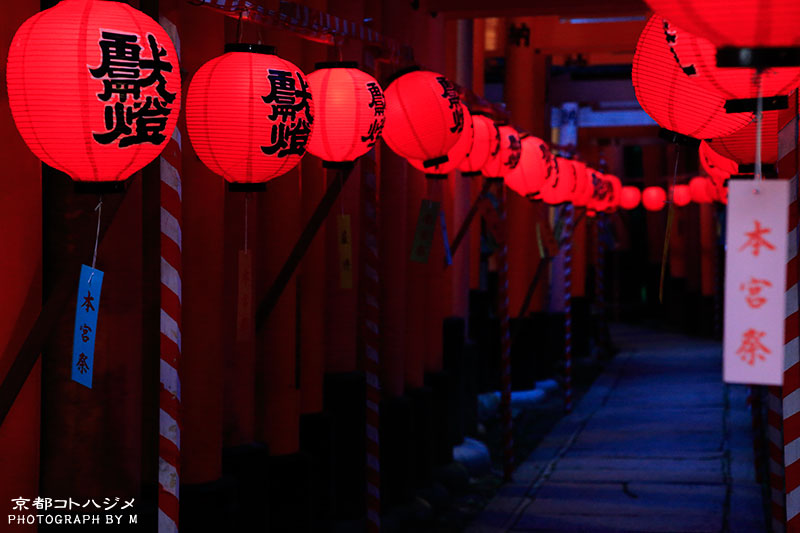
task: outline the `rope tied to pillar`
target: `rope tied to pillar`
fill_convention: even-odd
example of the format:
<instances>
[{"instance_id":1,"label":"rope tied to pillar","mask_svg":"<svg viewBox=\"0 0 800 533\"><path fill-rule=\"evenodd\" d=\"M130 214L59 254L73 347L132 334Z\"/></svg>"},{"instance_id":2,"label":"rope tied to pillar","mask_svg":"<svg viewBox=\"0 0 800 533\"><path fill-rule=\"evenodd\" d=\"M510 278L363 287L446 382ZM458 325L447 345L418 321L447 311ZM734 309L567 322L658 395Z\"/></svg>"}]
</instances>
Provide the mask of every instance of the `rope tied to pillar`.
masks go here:
<instances>
[{"instance_id":1,"label":"rope tied to pillar","mask_svg":"<svg viewBox=\"0 0 800 533\"><path fill-rule=\"evenodd\" d=\"M498 205L497 210L500 221L499 234L499 244L497 260L498 276L498 314L501 326L501 380L502 384L501 399L503 431L503 453L504 481L510 481L512 477L514 457L513 448L513 424L511 406L511 348L508 270L508 232L506 194L505 186L503 182L499 183Z\"/></svg>"},{"instance_id":2,"label":"rope tied to pillar","mask_svg":"<svg viewBox=\"0 0 800 533\"><path fill-rule=\"evenodd\" d=\"M563 272L565 321L564 326L565 330L564 339L564 378L565 412L571 413L573 408L572 373L572 253L574 226L574 209L571 203L564 206L564 228L563 232L564 266Z\"/></svg>"}]
</instances>

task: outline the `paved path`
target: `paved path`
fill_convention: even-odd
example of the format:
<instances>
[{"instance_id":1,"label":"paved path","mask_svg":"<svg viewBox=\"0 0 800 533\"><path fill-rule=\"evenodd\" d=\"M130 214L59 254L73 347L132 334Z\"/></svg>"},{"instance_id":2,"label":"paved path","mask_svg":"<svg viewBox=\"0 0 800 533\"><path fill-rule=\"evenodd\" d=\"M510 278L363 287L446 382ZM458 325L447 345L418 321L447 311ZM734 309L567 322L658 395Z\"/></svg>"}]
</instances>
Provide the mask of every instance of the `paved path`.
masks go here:
<instances>
[{"instance_id":1,"label":"paved path","mask_svg":"<svg viewBox=\"0 0 800 533\"><path fill-rule=\"evenodd\" d=\"M519 469L467 531L473 533L516 531L558 532L735 532L758 533L766 530L760 487L754 480L750 415L746 403L747 389L743 386L725 386L721 381L721 349L718 343L620 325L613 330L614 340L622 350L581 401L574 413L564 418Z\"/></svg>"}]
</instances>

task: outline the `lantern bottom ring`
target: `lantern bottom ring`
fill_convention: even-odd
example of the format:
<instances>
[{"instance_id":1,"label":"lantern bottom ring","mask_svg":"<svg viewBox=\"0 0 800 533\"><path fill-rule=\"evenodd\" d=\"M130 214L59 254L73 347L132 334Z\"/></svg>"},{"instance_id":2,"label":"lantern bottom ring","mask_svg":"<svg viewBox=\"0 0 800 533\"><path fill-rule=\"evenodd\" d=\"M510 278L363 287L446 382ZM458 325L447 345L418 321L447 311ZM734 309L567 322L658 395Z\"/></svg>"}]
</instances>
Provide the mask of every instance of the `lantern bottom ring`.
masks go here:
<instances>
[{"instance_id":1,"label":"lantern bottom ring","mask_svg":"<svg viewBox=\"0 0 800 533\"><path fill-rule=\"evenodd\" d=\"M88 194L92 195L115 194L124 193L127 187L128 180L116 180L112 181L74 181L74 190L76 194Z\"/></svg>"},{"instance_id":2,"label":"lantern bottom ring","mask_svg":"<svg viewBox=\"0 0 800 533\"><path fill-rule=\"evenodd\" d=\"M675 132L665 128L659 128L659 137L673 144L679 144L691 147L693 149L699 149L700 140L690 136Z\"/></svg>"},{"instance_id":3,"label":"lantern bottom ring","mask_svg":"<svg viewBox=\"0 0 800 533\"><path fill-rule=\"evenodd\" d=\"M323 168L329 169L340 170L350 170L355 166L355 161L329 161L323 160L322 163Z\"/></svg>"},{"instance_id":4,"label":"lantern bottom ring","mask_svg":"<svg viewBox=\"0 0 800 533\"><path fill-rule=\"evenodd\" d=\"M266 190L267 186L266 182L256 183L228 182L228 190L231 192L261 192Z\"/></svg>"},{"instance_id":5,"label":"lantern bottom ring","mask_svg":"<svg viewBox=\"0 0 800 533\"><path fill-rule=\"evenodd\" d=\"M423 167L428 168L443 164L449 161L448 155L444 155L439 157L430 159L423 161Z\"/></svg>"},{"instance_id":6,"label":"lantern bottom ring","mask_svg":"<svg viewBox=\"0 0 800 533\"><path fill-rule=\"evenodd\" d=\"M467 171L465 172L461 172L462 177L469 178L476 177L482 174L481 173L480 171Z\"/></svg>"},{"instance_id":7,"label":"lantern bottom ring","mask_svg":"<svg viewBox=\"0 0 800 533\"><path fill-rule=\"evenodd\" d=\"M736 113L749 112L753 113L757 112L758 98L747 98L745 99L730 99L726 101L724 107L727 114ZM770 111L788 109L788 95L774 95L776 96L762 97L762 111Z\"/></svg>"},{"instance_id":8,"label":"lantern bottom ring","mask_svg":"<svg viewBox=\"0 0 800 533\"><path fill-rule=\"evenodd\" d=\"M732 67L762 69L781 67L800 67L800 47L722 47L717 50L716 61L716 67Z\"/></svg>"}]
</instances>

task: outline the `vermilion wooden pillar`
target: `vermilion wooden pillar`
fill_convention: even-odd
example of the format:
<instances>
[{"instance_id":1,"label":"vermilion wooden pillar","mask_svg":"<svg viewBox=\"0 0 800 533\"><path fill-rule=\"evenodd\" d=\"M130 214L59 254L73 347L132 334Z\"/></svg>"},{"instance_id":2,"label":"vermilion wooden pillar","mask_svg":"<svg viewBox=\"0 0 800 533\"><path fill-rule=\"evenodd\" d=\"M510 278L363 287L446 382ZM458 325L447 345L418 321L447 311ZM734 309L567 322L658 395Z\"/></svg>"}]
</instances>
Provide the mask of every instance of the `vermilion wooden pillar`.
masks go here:
<instances>
[{"instance_id":1,"label":"vermilion wooden pillar","mask_svg":"<svg viewBox=\"0 0 800 533\"><path fill-rule=\"evenodd\" d=\"M207 483L219 479L222 473L223 397L224 357L228 356L230 345L224 337L224 295L225 181L205 167L197 157L188 139L183 139L183 205L182 262L183 266L182 393L182 421L181 444L182 459L181 482L185 484ZM191 29L182 35L181 67L190 77L208 60L222 54L225 42L225 19L209 9L186 8L182 13L184 28ZM189 84L184 82L184 96Z\"/></svg>"},{"instance_id":2,"label":"vermilion wooden pillar","mask_svg":"<svg viewBox=\"0 0 800 533\"><path fill-rule=\"evenodd\" d=\"M409 230L407 234L405 247L406 251L405 260L408 269L406 303L407 354L405 368L406 388L417 388L423 386L424 380L426 353L426 338L428 314L428 309L426 297L427 287L427 265L408 260L414 239L415 229L418 218L421 202L425 195L425 179L421 172L407 166L407 225Z\"/></svg>"},{"instance_id":3,"label":"vermilion wooden pillar","mask_svg":"<svg viewBox=\"0 0 800 533\"><path fill-rule=\"evenodd\" d=\"M485 19L473 19L472 58L472 89L475 94L483 96L484 92L485 54ZM481 231L481 218L477 216L465 245L469 245L469 261L470 265L469 278L469 289L480 289L480 253ZM470 178L470 186L471 198L476 198L480 193L483 183L482 176Z\"/></svg>"},{"instance_id":4,"label":"vermilion wooden pillar","mask_svg":"<svg viewBox=\"0 0 800 533\"><path fill-rule=\"evenodd\" d=\"M38 315L42 296L42 272L41 165L24 144L16 129L8 109L6 86L2 83L0 89L0 136L4 141L0 146L0 165L5 169L4 179L0 181L0 225L6 229L2 240L4 251L0 258L1 288L4 303L0 308L0 381L4 378L12 361L2 356L7 345L20 343ZM5 502L24 494L27 499L39 494L39 468L41 363L38 362L0 428L0 499ZM39 10L39 0L26 0L4 5L0 31L0 57L6 57L8 44L19 25ZM19 526L20 531L36 531L35 526ZM5 60L0 65L0 78L5 78Z\"/></svg>"},{"instance_id":5,"label":"vermilion wooden pillar","mask_svg":"<svg viewBox=\"0 0 800 533\"><path fill-rule=\"evenodd\" d=\"M298 273L299 330L300 376L300 410L303 414L320 412L323 407L323 378L325 362L325 295L327 266L325 252L325 232L321 229L315 237L304 258ZM301 183L301 224L305 225L325 192L326 180L326 172L322 167L322 162L309 154L300 163ZM318 43L304 42L302 47L306 73L312 72L315 63L327 60L327 47ZM325 0L318 0L309 6L323 11L326 6ZM329 218L334 219L336 213L330 213Z\"/></svg>"},{"instance_id":6,"label":"vermilion wooden pillar","mask_svg":"<svg viewBox=\"0 0 800 533\"><path fill-rule=\"evenodd\" d=\"M407 210L407 166L403 160L383 144L380 156L380 197L381 215L380 219L381 287L381 299L380 303L381 317L381 352L382 382L384 393L390 396L401 396L404 391L406 370L405 369L408 350L407 331L406 298L408 286L408 271L407 267L410 247L408 241L411 230Z\"/></svg>"},{"instance_id":7,"label":"vermilion wooden pillar","mask_svg":"<svg viewBox=\"0 0 800 533\"><path fill-rule=\"evenodd\" d=\"M509 39L506 50L507 69L504 89L506 101L515 123L540 138L546 138L546 108L547 58L524 40L517 42ZM519 312L528 287L534 275L539 259L538 247L535 232L531 231L536 221L536 209L543 209L510 191L507 196L509 302L511 317ZM543 310L546 284L542 283L531 303L530 311ZM532 31L536 31L536 19L532 17L518 17L510 20L510 24L520 28L524 25Z\"/></svg>"}]
</instances>

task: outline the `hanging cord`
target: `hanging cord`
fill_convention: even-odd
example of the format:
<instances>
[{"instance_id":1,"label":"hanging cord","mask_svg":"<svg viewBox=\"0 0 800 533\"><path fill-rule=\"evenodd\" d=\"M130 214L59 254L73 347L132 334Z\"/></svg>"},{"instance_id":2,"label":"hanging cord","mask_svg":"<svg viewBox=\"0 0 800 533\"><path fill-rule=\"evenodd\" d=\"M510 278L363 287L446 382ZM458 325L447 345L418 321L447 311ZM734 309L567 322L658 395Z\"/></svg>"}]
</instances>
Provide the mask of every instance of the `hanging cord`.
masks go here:
<instances>
[{"instance_id":1,"label":"hanging cord","mask_svg":"<svg viewBox=\"0 0 800 533\"><path fill-rule=\"evenodd\" d=\"M95 239L93 255L92 264L92 271L90 275L88 280L88 284L90 285L93 277L96 264L98 246L99 242L100 227L101 223L102 207L103 204L102 199L102 195L100 195L98 203L94 210L97 212L96 238Z\"/></svg>"},{"instance_id":2,"label":"hanging cord","mask_svg":"<svg viewBox=\"0 0 800 533\"><path fill-rule=\"evenodd\" d=\"M242 43L243 27L243 19L244 11L240 11L237 24L237 43Z\"/></svg>"},{"instance_id":3,"label":"hanging cord","mask_svg":"<svg viewBox=\"0 0 800 533\"><path fill-rule=\"evenodd\" d=\"M244 204L244 251L246 255L248 252L248 204L251 192L247 192L245 195Z\"/></svg>"},{"instance_id":4,"label":"hanging cord","mask_svg":"<svg viewBox=\"0 0 800 533\"><path fill-rule=\"evenodd\" d=\"M680 151L680 145L676 145L676 152L674 169L672 183L672 193L673 197L669 202L668 214L665 238L662 256L662 262L660 275L659 292L659 303L663 304L663 296L665 276L672 225L675 211L674 194L677 177L678 166Z\"/></svg>"},{"instance_id":5,"label":"hanging cord","mask_svg":"<svg viewBox=\"0 0 800 533\"><path fill-rule=\"evenodd\" d=\"M763 179L762 168L762 117L763 113L762 74L761 70L757 70L755 75L758 89L756 116L756 144L754 178L754 194L759 194L761 183Z\"/></svg>"}]
</instances>

